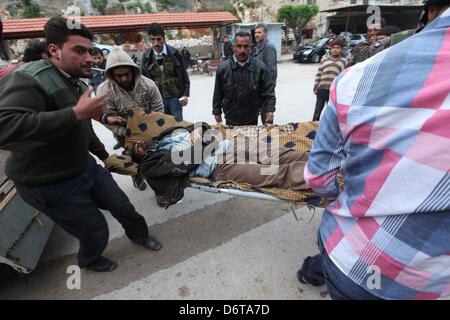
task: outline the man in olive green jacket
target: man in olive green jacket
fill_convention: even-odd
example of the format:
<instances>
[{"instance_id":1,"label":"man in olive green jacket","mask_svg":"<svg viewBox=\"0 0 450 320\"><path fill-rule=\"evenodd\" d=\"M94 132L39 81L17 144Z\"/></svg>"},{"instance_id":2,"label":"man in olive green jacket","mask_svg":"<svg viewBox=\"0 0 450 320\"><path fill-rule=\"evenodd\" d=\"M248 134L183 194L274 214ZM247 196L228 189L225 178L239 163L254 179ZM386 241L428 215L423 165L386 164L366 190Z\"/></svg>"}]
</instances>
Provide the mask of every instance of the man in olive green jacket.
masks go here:
<instances>
[{"instance_id":1,"label":"man in olive green jacket","mask_svg":"<svg viewBox=\"0 0 450 320\"><path fill-rule=\"evenodd\" d=\"M78 265L99 272L113 270L118 264L102 256L108 242L109 235L106 221L99 209L109 210L125 229L126 234L130 240L152 250L161 249L161 244L149 235L147 226L143 217L138 214L128 198L115 182L109 172L97 164L90 152L105 161L109 156L103 145L96 136L92 128L91 119L100 116L106 106L105 94L91 98L92 88L88 88L78 79L91 77L92 71L92 32L81 24L73 29L73 21L62 18L49 19L44 28L49 53L51 57L49 61L40 61L24 64L7 74L0 82L0 148L12 152L6 163L6 174L13 181L20 196L31 205L48 216L69 233L79 240L80 246L78 257Z\"/></svg>"}]
</instances>

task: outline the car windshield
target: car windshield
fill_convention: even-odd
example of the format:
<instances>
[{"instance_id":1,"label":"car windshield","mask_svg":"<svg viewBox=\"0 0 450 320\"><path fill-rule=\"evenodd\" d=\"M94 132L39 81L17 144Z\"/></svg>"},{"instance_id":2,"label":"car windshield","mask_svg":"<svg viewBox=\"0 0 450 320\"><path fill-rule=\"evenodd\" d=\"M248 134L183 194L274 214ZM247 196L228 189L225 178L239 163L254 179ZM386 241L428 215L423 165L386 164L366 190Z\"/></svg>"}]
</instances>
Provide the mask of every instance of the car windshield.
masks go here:
<instances>
[{"instance_id":1,"label":"car windshield","mask_svg":"<svg viewBox=\"0 0 450 320\"><path fill-rule=\"evenodd\" d=\"M314 43L312 43L312 46L322 47L323 46L328 42L329 38L325 38L321 39L318 41Z\"/></svg>"}]
</instances>

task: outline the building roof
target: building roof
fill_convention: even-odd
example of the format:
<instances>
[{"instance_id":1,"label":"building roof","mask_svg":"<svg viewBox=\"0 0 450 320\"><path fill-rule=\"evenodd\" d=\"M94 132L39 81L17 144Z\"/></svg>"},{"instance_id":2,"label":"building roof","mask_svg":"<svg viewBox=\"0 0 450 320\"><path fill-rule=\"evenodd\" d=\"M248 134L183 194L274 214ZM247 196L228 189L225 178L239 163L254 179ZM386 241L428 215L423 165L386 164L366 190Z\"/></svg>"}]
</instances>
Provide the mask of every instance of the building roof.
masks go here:
<instances>
[{"instance_id":1,"label":"building roof","mask_svg":"<svg viewBox=\"0 0 450 320\"><path fill-rule=\"evenodd\" d=\"M370 5L348 5L346 6L338 7L330 9L324 10L319 11L322 12L337 12L335 13L344 12L354 12L367 14L367 9ZM378 4L375 6L382 8L382 9L399 11L407 9L418 9L423 8L423 5L418 5L410 4L406 5L392 4Z\"/></svg>"},{"instance_id":2,"label":"building roof","mask_svg":"<svg viewBox=\"0 0 450 320\"><path fill-rule=\"evenodd\" d=\"M235 23L239 20L229 12L206 12L204 13L168 13L146 14L111 15L103 16L84 16L75 18L85 25L95 33L112 33L136 31L144 31L150 23L155 22L162 24L166 29L191 28L201 28L218 27ZM9 19L3 20L3 35L4 39L15 39L38 38L44 36L43 31L44 26L49 18L34 18L32 19Z\"/></svg>"}]
</instances>

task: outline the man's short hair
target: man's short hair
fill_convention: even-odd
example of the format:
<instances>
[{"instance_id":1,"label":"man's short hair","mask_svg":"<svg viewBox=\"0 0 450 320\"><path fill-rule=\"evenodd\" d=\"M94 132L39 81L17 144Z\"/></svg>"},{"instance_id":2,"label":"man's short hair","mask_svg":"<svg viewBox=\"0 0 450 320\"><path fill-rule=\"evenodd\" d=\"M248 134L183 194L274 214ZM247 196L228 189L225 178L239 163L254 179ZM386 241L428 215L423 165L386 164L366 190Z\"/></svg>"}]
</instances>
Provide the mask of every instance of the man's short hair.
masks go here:
<instances>
[{"instance_id":1,"label":"man's short hair","mask_svg":"<svg viewBox=\"0 0 450 320\"><path fill-rule=\"evenodd\" d=\"M258 23L255 28L255 30L261 28L263 29L265 33L268 33L268 28L266 24L262 23Z\"/></svg>"},{"instance_id":2,"label":"man's short hair","mask_svg":"<svg viewBox=\"0 0 450 320\"><path fill-rule=\"evenodd\" d=\"M47 46L46 41L34 40L36 41L31 41L24 51L23 59L23 62L28 62L37 61L42 59L42 55L43 53L47 53Z\"/></svg>"},{"instance_id":3,"label":"man's short hair","mask_svg":"<svg viewBox=\"0 0 450 320\"><path fill-rule=\"evenodd\" d=\"M247 38L251 39L251 34L248 32L242 31L240 31L236 33L235 38L240 37L249 37Z\"/></svg>"},{"instance_id":4,"label":"man's short hair","mask_svg":"<svg viewBox=\"0 0 450 320\"><path fill-rule=\"evenodd\" d=\"M48 20L44 27L44 32L47 43L47 45L51 44L55 44L61 47L67 40L69 36L74 35L78 35L93 41L94 36L91 30L90 30L83 24L79 23L79 25L72 28L68 28L71 21L66 18L61 17L59 18L52 18Z\"/></svg>"},{"instance_id":5,"label":"man's short hair","mask_svg":"<svg viewBox=\"0 0 450 320\"><path fill-rule=\"evenodd\" d=\"M152 23L148 26L147 31L149 35L158 36L162 36L164 39L165 37L165 31L162 25L158 23Z\"/></svg>"},{"instance_id":6,"label":"man's short hair","mask_svg":"<svg viewBox=\"0 0 450 320\"><path fill-rule=\"evenodd\" d=\"M384 27L377 32L377 35L384 36L391 36L391 35L402 31L401 30L398 26L393 25L389 25Z\"/></svg>"},{"instance_id":7,"label":"man's short hair","mask_svg":"<svg viewBox=\"0 0 450 320\"><path fill-rule=\"evenodd\" d=\"M94 47L92 52L92 56L98 55L99 54L103 56L103 52L100 48L96 47Z\"/></svg>"},{"instance_id":8,"label":"man's short hair","mask_svg":"<svg viewBox=\"0 0 450 320\"><path fill-rule=\"evenodd\" d=\"M380 18L379 21L380 27L382 28L386 26L386 20L384 18ZM377 22L374 23L375 25L379 23Z\"/></svg>"}]
</instances>

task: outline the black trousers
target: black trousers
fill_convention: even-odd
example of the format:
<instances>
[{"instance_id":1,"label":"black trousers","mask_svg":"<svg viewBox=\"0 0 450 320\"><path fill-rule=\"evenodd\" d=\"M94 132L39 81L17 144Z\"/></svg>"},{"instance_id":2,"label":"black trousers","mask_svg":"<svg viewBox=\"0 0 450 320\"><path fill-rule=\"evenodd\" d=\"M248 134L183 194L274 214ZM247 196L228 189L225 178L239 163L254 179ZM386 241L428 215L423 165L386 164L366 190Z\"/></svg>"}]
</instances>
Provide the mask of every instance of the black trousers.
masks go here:
<instances>
[{"instance_id":1,"label":"black trousers","mask_svg":"<svg viewBox=\"0 0 450 320\"><path fill-rule=\"evenodd\" d=\"M148 228L144 218L138 214L126 195L119 187L108 171L97 164L90 155L85 172L71 179L49 185L36 187L25 186L16 184L16 188L20 196L29 204L46 215L67 232L79 240L80 246L78 257L78 263L80 267L88 266L98 259L106 247L109 239L109 233L106 220L99 208L110 211L113 217L117 219L125 230L127 237L135 243L142 244L148 239Z\"/></svg>"},{"instance_id":2,"label":"black trousers","mask_svg":"<svg viewBox=\"0 0 450 320\"><path fill-rule=\"evenodd\" d=\"M315 109L313 119L313 121L318 121L320 120L320 116L325 105L328 102L329 98L329 90L327 90L319 89L317 92L317 97Z\"/></svg>"}]
</instances>

